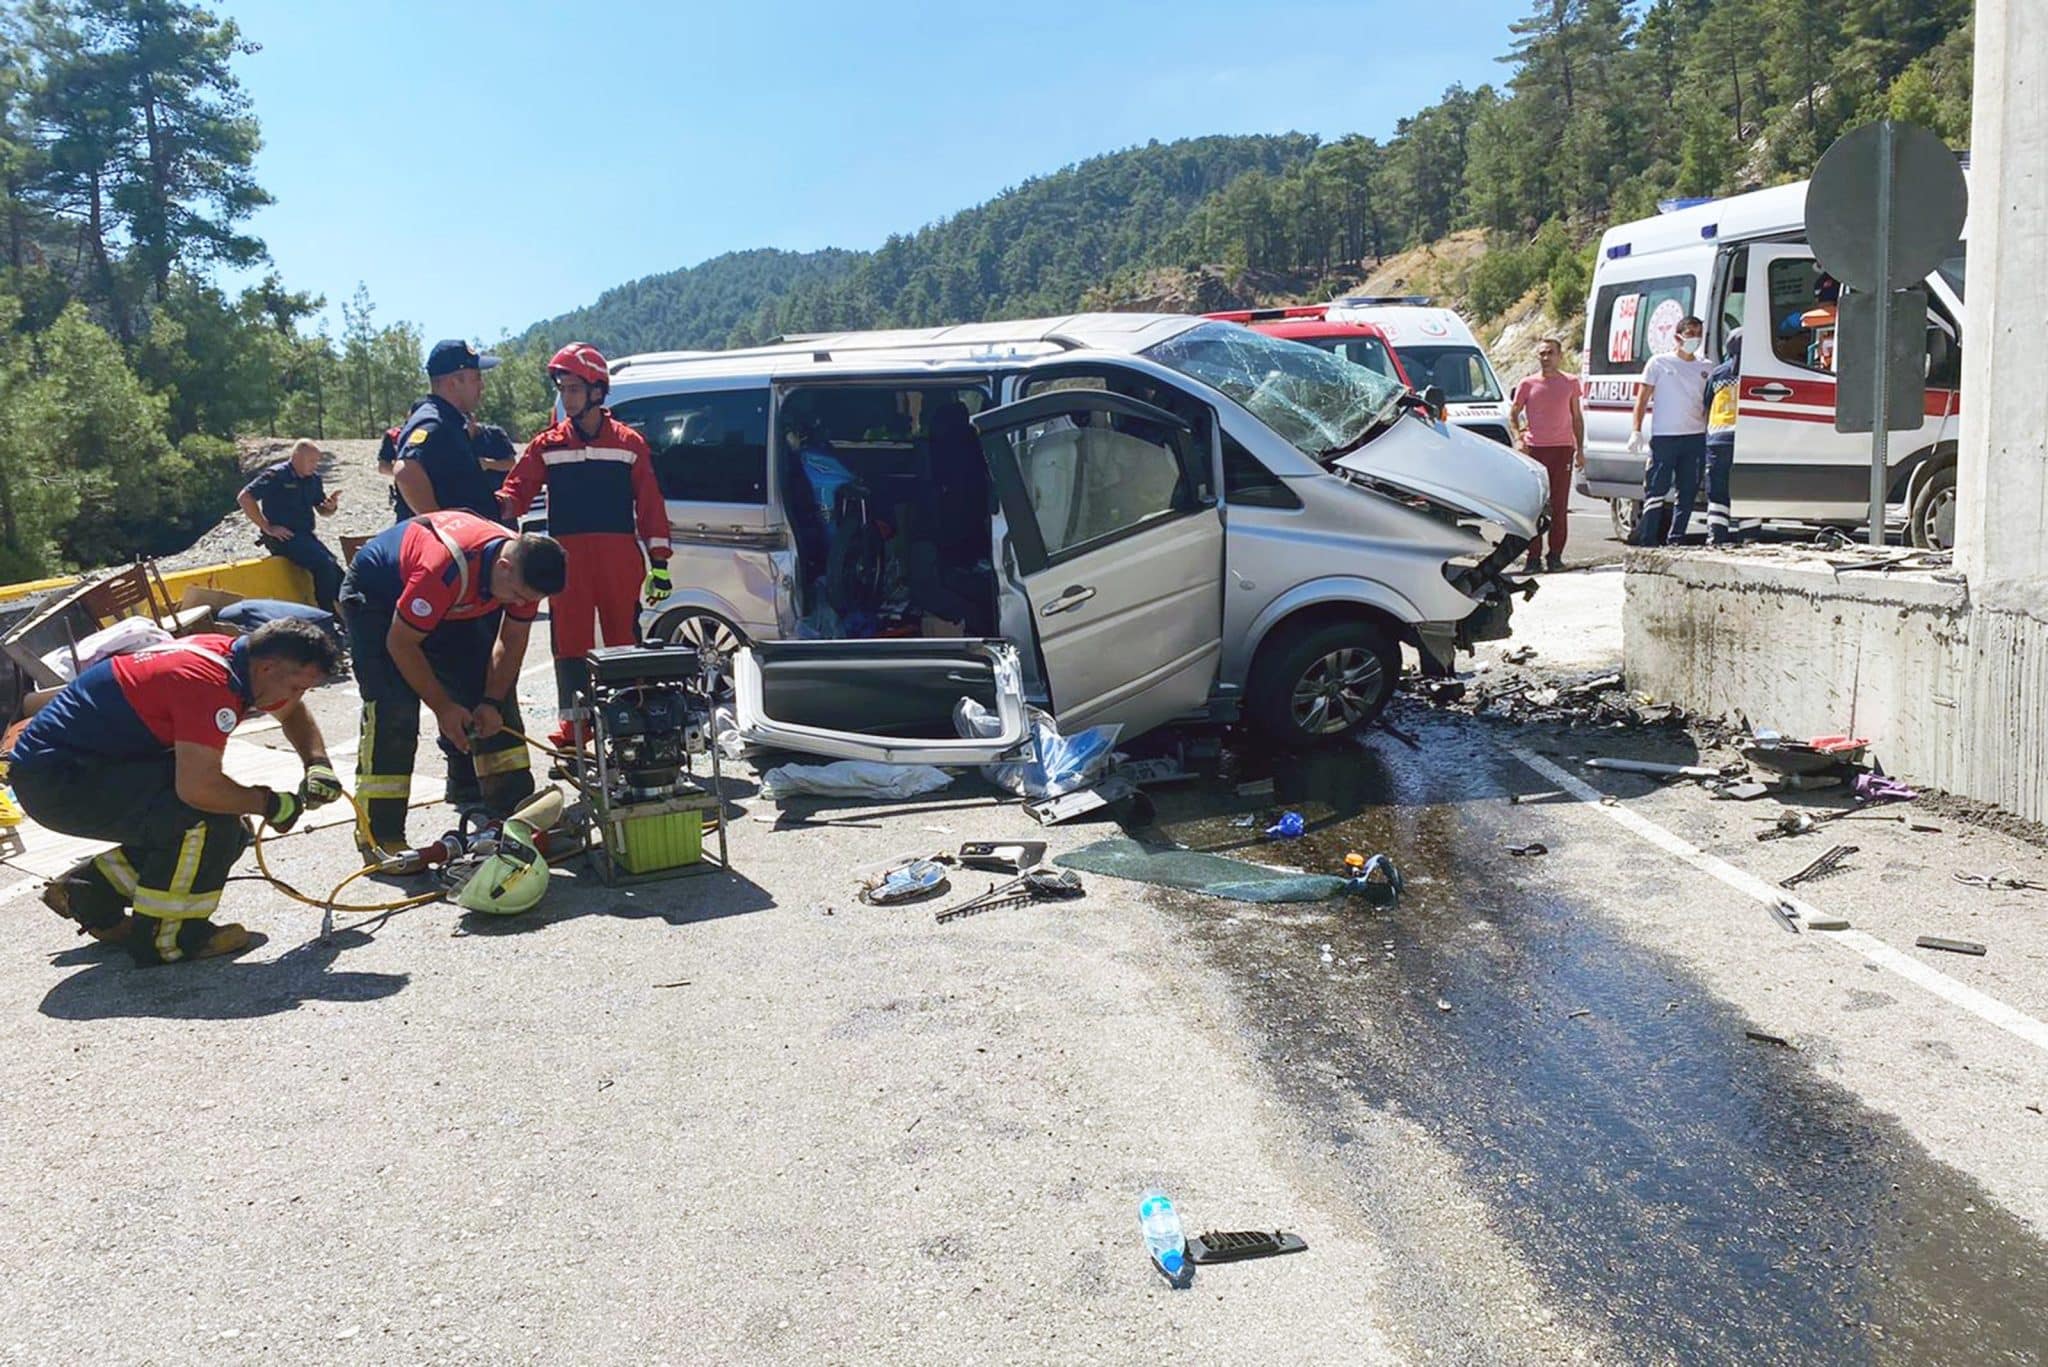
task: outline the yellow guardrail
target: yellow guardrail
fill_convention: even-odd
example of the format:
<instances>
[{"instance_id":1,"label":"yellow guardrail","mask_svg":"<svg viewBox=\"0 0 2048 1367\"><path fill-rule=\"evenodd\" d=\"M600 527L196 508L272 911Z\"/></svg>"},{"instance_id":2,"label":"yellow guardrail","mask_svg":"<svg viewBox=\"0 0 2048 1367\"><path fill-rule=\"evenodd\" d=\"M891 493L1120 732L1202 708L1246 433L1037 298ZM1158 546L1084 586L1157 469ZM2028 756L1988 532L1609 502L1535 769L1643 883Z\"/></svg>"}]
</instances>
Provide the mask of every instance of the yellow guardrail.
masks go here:
<instances>
[{"instance_id":1,"label":"yellow guardrail","mask_svg":"<svg viewBox=\"0 0 2048 1367\"><path fill-rule=\"evenodd\" d=\"M162 605L166 610L180 605L187 587L229 592L243 598L266 598L313 603L312 577L304 570L281 557L265 555L161 574L170 602ZM45 591L61 589L77 584L82 577L74 575L0 585L0 604Z\"/></svg>"}]
</instances>

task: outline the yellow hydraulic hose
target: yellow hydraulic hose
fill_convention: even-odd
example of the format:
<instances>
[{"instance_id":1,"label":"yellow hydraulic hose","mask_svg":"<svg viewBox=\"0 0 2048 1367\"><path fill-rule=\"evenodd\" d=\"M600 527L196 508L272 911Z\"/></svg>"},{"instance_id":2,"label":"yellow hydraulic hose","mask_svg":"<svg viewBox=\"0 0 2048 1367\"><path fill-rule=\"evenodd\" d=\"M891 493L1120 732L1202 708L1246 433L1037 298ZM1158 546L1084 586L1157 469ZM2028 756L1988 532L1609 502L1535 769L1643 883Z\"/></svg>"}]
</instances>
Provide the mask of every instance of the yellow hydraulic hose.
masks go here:
<instances>
[{"instance_id":1,"label":"yellow hydraulic hose","mask_svg":"<svg viewBox=\"0 0 2048 1367\"><path fill-rule=\"evenodd\" d=\"M302 892L273 873L268 865L264 850L263 822L259 819L255 824L254 843L256 862L263 878L289 897L305 905L327 912L374 913L394 912L443 899L443 894L437 891L376 903L361 904L343 903L338 900L341 890L353 881L381 869L382 862L367 865L343 878L324 900ZM354 795L343 790L356 815L357 830L368 841L368 815Z\"/></svg>"}]
</instances>

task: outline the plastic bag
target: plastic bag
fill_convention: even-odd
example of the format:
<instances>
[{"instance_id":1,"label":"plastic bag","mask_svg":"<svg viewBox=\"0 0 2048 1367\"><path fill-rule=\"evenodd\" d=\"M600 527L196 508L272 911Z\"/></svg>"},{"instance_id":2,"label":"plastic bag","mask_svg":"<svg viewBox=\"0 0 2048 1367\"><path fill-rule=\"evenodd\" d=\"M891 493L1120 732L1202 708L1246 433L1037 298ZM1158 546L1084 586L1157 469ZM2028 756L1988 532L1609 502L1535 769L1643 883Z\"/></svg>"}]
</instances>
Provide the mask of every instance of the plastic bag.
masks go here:
<instances>
[{"instance_id":1,"label":"plastic bag","mask_svg":"<svg viewBox=\"0 0 2048 1367\"><path fill-rule=\"evenodd\" d=\"M1093 787L1106 775L1113 760L1121 723L1088 728L1070 737L1062 735L1052 717L1032 707L1026 711L1033 742L1034 759L984 767L981 772L990 783L1033 801L1059 796ZM1000 734L1001 721L972 698L963 698L956 704L953 715L957 733L966 738L987 738Z\"/></svg>"},{"instance_id":2,"label":"plastic bag","mask_svg":"<svg viewBox=\"0 0 2048 1367\"><path fill-rule=\"evenodd\" d=\"M822 765L788 764L772 768L762 777L762 795L777 798L805 795L899 799L915 797L948 787L953 779L947 773L930 765L892 765L869 761L845 760Z\"/></svg>"},{"instance_id":3,"label":"plastic bag","mask_svg":"<svg viewBox=\"0 0 2048 1367\"><path fill-rule=\"evenodd\" d=\"M172 642L171 634L146 617L129 617L82 638L76 645L79 672L104 659ZM41 658L43 664L66 681L73 678L71 647L60 647Z\"/></svg>"},{"instance_id":4,"label":"plastic bag","mask_svg":"<svg viewBox=\"0 0 2048 1367\"><path fill-rule=\"evenodd\" d=\"M721 758L730 761L739 761L745 758L746 746L739 733L732 709L724 706L719 706L713 709L712 718L713 743L717 746Z\"/></svg>"}]
</instances>

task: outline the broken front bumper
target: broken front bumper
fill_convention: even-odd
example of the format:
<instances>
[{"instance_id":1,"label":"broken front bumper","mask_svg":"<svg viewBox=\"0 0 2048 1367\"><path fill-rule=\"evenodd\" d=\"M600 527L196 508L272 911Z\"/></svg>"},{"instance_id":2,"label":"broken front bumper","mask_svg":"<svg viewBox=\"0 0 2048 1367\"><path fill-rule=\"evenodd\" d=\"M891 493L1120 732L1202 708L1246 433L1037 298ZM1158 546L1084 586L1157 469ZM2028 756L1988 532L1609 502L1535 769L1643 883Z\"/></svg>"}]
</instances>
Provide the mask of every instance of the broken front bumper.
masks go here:
<instances>
[{"instance_id":1,"label":"broken front bumper","mask_svg":"<svg viewBox=\"0 0 2048 1367\"><path fill-rule=\"evenodd\" d=\"M1509 575L1507 567L1519 561L1531 543L1526 539L1508 534L1481 560L1447 562L1443 570L1446 579L1465 596L1477 600L1477 606L1463 618L1453 622L1420 622L1415 629L1418 646L1432 672L1451 670L1457 649L1471 650L1478 642L1505 639L1510 636L1514 597L1532 598L1539 584L1533 578Z\"/></svg>"}]
</instances>

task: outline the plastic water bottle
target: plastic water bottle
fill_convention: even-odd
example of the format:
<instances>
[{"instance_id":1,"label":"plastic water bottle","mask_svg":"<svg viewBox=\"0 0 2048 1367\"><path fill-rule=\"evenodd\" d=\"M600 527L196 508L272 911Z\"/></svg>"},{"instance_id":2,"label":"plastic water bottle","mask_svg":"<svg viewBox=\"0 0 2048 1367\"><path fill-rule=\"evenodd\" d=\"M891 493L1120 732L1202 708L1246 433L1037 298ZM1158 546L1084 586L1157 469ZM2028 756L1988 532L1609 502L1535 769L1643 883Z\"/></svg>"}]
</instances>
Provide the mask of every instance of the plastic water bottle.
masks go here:
<instances>
[{"instance_id":1,"label":"plastic water bottle","mask_svg":"<svg viewBox=\"0 0 2048 1367\"><path fill-rule=\"evenodd\" d=\"M1186 1244L1179 1215L1171 1200L1163 1190L1151 1187L1140 1195L1138 1207L1141 1229L1148 1251L1155 1262L1170 1279L1178 1281L1186 1271Z\"/></svg>"}]
</instances>

